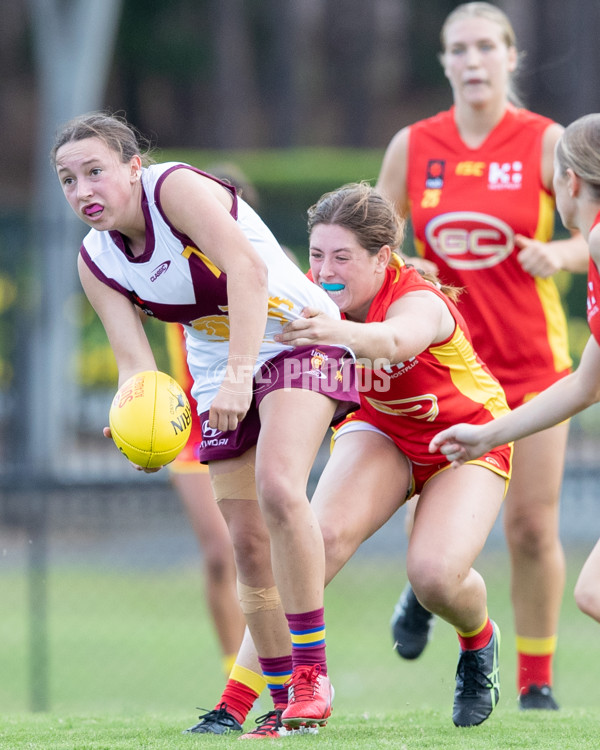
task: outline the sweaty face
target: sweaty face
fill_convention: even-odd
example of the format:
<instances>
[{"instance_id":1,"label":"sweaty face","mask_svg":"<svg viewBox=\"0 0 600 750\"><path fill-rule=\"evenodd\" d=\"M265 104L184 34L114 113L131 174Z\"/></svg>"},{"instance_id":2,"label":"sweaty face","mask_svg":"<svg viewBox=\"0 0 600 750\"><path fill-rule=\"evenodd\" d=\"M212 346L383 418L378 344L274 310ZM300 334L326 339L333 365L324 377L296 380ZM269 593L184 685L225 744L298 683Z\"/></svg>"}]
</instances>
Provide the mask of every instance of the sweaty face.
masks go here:
<instances>
[{"instance_id":1,"label":"sweaty face","mask_svg":"<svg viewBox=\"0 0 600 750\"><path fill-rule=\"evenodd\" d=\"M129 163L123 163L118 154L107 146L101 139L94 137L67 143L59 148L56 155L56 170L65 196L72 209L86 224L100 230L120 229L132 200L132 187L139 180L140 158L135 156Z\"/></svg>"},{"instance_id":2,"label":"sweaty face","mask_svg":"<svg viewBox=\"0 0 600 750\"><path fill-rule=\"evenodd\" d=\"M515 69L517 62L517 53L515 47L508 47L504 41L502 28L495 22L484 18L471 17L456 20L447 27L445 34L445 48L442 58L445 74L451 84L455 100L462 100L472 105L483 104L495 97L506 98L508 90L509 76Z\"/></svg>"},{"instance_id":3,"label":"sweaty face","mask_svg":"<svg viewBox=\"0 0 600 750\"><path fill-rule=\"evenodd\" d=\"M365 320L370 304L382 283L390 252L381 251L375 257L359 244L355 234L346 228L333 224L318 224L313 227L310 237L310 265L314 281L321 286L344 313L353 320Z\"/></svg>"}]
</instances>

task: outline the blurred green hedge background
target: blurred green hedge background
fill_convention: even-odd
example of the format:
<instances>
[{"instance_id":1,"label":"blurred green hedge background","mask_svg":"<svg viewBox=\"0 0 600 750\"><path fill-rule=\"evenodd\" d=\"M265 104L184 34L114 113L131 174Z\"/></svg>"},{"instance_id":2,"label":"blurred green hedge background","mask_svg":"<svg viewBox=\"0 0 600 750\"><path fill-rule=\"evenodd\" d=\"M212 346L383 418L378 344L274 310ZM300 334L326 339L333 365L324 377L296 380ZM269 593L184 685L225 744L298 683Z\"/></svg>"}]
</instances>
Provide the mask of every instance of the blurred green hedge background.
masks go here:
<instances>
[{"instance_id":1,"label":"blurred green hedge background","mask_svg":"<svg viewBox=\"0 0 600 750\"><path fill-rule=\"evenodd\" d=\"M308 270L306 211L322 194L349 182L364 180L375 183L384 151L376 149L297 148L285 149L226 151L204 150L165 150L152 154L157 161L180 160L206 170L233 165L241 170L256 190L259 200L259 213L281 243L293 250L304 270ZM12 337L12 318L16 313L16 307L27 295L27 285L31 280L24 264L25 256L14 255L14 235L20 231L26 238L25 217L7 216L0 218L0 257L3 261L0 272L0 388L8 388L14 373L13 361L19 347ZM81 328L80 345L75 363L76 379L84 388L112 388L117 378L116 366L101 325L82 293L78 292L75 299L69 301L67 309L75 316ZM560 273L557 280L569 320L572 359L577 363L589 334L585 315L586 277ZM160 368L168 369L162 324L151 320L148 329ZM412 237L408 226L403 250L412 255ZM557 215L556 222L557 235L566 234Z\"/></svg>"}]
</instances>

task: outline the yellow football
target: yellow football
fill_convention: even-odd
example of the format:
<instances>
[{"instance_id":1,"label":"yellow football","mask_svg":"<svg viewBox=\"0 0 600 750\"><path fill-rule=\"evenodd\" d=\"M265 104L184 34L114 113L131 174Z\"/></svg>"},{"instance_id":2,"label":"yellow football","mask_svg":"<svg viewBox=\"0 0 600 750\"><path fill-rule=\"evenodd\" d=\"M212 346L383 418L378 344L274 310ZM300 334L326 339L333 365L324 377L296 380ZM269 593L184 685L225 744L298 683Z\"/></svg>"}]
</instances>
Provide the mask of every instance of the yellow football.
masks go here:
<instances>
[{"instance_id":1,"label":"yellow football","mask_svg":"<svg viewBox=\"0 0 600 750\"><path fill-rule=\"evenodd\" d=\"M113 440L121 452L132 462L144 468L155 468L165 465L175 458L185 446L190 434L192 421L192 414L189 402L181 386L169 375L159 371L143 371L129 378L118 390L113 399L109 413L109 424Z\"/></svg>"}]
</instances>

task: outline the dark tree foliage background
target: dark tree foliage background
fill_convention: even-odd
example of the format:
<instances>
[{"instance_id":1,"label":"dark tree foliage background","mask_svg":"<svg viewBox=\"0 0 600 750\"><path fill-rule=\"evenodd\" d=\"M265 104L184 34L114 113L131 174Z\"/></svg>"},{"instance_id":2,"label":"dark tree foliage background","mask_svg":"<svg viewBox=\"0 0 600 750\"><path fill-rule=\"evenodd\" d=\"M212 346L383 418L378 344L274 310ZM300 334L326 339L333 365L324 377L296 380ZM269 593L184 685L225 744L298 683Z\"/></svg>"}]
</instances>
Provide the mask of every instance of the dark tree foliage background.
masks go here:
<instances>
[{"instance_id":1,"label":"dark tree foliage background","mask_svg":"<svg viewBox=\"0 0 600 750\"><path fill-rule=\"evenodd\" d=\"M102 106L121 112L163 147L240 148L317 145L383 148L396 129L450 104L450 93L437 58L440 28L447 13L460 3L448 0L205 0L124 0L111 74ZM600 109L600 46L596 43L600 22L600 1L590 0L496 0L513 21L523 55L520 82L525 104L565 124L582 114ZM0 158L4 167L0 182L0 210L21 206L30 193L32 147L36 125L37 89L32 54L30 21L23 0L3 0L0 30ZM79 0L60 0L68 6ZM71 54L67 44L62 53Z\"/></svg>"}]
</instances>

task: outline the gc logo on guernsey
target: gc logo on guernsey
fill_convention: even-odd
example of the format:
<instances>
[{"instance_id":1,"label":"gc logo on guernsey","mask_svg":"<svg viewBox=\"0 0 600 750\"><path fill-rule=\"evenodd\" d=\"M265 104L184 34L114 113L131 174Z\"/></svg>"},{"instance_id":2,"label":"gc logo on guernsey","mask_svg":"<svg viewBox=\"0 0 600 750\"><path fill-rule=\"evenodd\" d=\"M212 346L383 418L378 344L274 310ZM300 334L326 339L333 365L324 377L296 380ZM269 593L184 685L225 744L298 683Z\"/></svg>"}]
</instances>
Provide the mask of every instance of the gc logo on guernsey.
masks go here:
<instances>
[{"instance_id":1,"label":"gc logo on guernsey","mask_svg":"<svg viewBox=\"0 0 600 750\"><path fill-rule=\"evenodd\" d=\"M425 231L427 241L436 254L446 262L451 268L467 270L473 270L492 267L503 261L514 249L514 233L510 226L498 218L484 213L465 211L440 214L428 222Z\"/></svg>"}]
</instances>

